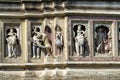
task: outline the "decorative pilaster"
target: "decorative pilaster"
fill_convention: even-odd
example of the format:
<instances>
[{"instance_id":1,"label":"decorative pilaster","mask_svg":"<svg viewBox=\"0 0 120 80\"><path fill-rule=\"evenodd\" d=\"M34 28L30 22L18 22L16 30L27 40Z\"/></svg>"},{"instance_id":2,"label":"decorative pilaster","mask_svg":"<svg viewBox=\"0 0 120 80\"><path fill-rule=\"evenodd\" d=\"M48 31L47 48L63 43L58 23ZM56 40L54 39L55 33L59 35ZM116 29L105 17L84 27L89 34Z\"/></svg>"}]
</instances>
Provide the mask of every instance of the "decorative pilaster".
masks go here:
<instances>
[{"instance_id":1,"label":"decorative pilaster","mask_svg":"<svg viewBox=\"0 0 120 80\"><path fill-rule=\"evenodd\" d=\"M88 40L91 42L89 44L90 52L89 56L92 58L94 55L94 50L95 52L94 47L95 47L94 44L94 33L93 20L89 20L88 25L89 26L88 29Z\"/></svg>"},{"instance_id":2,"label":"decorative pilaster","mask_svg":"<svg viewBox=\"0 0 120 80\"><path fill-rule=\"evenodd\" d=\"M24 26L25 24L24 28L25 34L26 36L24 40L26 41L24 41L25 43L25 55L24 53L25 57L25 62L28 63L30 58L31 52L31 47L30 34L31 34L30 31L31 33L30 28L30 23L26 18L25 22Z\"/></svg>"},{"instance_id":3,"label":"decorative pilaster","mask_svg":"<svg viewBox=\"0 0 120 80\"><path fill-rule=\"evenodd\" d=\"M118 36L117 33L118 35L117 26L117 22L118 21L114 20L111 26L112 32L112 48L113 56L118 56Z\"/></svg>"},{"instance_id":4,"label":"decorative pilaster","mask_svg":"<svg viewBox=\"0 0 120 80\"><path fill-rule=\"evenodd\" d=\"M65 26L64 27L64 54L66 62L68 59L69 54L68 51L68 28L69 30L68 25L68 17L66 15L64 22Z\"/></svg>"},{"instance_id":5,"label":"decorative pilaster","mask_svg":"<svg viewBox=\"0 0 120 80\"><path fill-rule=\"evenodd\" d=\"M0 27L1 25L0 30L0 63L2 60L2 25L3 27L1 20L0 23Z\"/></svg>"}]
</instances>

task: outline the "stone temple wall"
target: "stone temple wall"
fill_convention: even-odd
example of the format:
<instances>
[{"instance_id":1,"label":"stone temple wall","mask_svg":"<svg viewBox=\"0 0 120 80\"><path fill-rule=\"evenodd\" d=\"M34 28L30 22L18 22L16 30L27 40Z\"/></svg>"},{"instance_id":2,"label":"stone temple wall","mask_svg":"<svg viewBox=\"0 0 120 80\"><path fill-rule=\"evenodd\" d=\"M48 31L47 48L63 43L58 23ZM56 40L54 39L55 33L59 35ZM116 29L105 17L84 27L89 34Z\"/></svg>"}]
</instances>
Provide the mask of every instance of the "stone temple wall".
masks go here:
<instances>
[{"instance_id":1,"label":"stone temple wall","mask_svg":"<svg viewBox=\"0 0 120 80\"><path fill-rule=\"evenodd\" d=\"M106 0L89 0L91 1L85 0L0 0L0 80L120 80L120 45L120 10L119 12L120 6L120 2L117 0L112 1Z\"/></svg>"}]
</instances>

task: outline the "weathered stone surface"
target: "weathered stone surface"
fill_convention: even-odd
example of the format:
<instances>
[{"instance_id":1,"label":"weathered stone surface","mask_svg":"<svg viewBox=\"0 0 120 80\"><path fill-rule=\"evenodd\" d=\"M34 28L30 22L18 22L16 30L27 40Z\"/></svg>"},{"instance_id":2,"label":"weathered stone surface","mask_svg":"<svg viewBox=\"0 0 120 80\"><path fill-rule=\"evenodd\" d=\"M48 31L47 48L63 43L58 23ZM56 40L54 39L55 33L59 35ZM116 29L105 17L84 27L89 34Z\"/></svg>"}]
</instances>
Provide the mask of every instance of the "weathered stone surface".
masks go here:
<instances>
[{"instance_id":1,"label":"weathered stone surface","mask_svg":"<svg viewBox=\"0 0 120 80\"><path fill-rule=\"evenodd\" d=\"M85 0L0 0L0 80L120 80L120 49L119 51L120 45L120 6L120 1L116 0L111 1L109 0L89 0L91 1ZM7 53L8 44L6 42L6 38L8 38L9 34L8 28L15 28L17 36L15 36L19 38L18 42L20 47L17 49L21 50L20 55L16 57L10 56L8 58ZM97 27L102 24L102 28L106 26L106 29L103 30L102 34L97 33ZM80 43L81 37L79 34L84 38L84 44L82 44L81 51L78 49L75 48L80 48L81 44L74 45L79 41ZM38 47L41 47L41 54L38 56L36 53ZM12 51L12 47L16 47L10 45L10 51L13 55L15 48ZM98 35L105 38L101 38L101 43L97 44L100 39L97 38ZM35 37L36 36L34 41L35 49L33 49L33 32ZM60 26L60 30L56 31L56 25ZM34 30L35 26L39 27L40 31ZM78 30L77 27L79 25L85 26ZM62 43L56 41L56 40L60 38ZM109 44L113 45L107 50ZM36 55L34 58L33 54L34 50ZM110 35L106 34L110 32L112 33ZM59 52L62 54L58 55L58 53ZM80 33L84 31L84 34ZM63 34L60 37L59 34ZM75 38L77 34L77 40ZM17 28L16 24L19 26ZM56 39L56 34L58 37ZM37 45L35 44L37 40ZM106 49L106 52L103 51ZM76 53L77 50L78 56ZM13 37L15 33L12 35ZM57 53L57 49L59 50ZM95 53L99 52L99 54ZM10 41L12 40L7 40ZM56 43L57 42L57 46ZM97 50L98 47L98 51Z\"/></svg>"}]
</instances>

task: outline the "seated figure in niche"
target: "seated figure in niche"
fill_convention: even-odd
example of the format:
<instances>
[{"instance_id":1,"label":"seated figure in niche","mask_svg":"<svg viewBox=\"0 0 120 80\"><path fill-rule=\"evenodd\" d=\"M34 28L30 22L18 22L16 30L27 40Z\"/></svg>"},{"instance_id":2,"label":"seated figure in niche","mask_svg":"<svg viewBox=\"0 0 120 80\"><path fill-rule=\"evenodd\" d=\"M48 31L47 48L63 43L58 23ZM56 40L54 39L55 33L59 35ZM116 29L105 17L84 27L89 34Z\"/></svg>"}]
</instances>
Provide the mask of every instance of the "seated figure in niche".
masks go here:
<instances>
[{"instance_id":1,"label":"seated figure in niche","mask_svg":"<svg viewBox=\"0 0 120 80\"><path fill-rule=\"evenodd\" d=\"M32 53L33 51L32 57L35 58L40 58L41 49L39 45L40 44L42 43L42 33L40 33L40 31L39 27L37 27L35 26L32 33L33 34L32 39L33 43L32 44Z\"/></svg>"},{"instance_id":2,"label":"seated figure in niche","mask_svg":"<svg viewBox=\"0 0 120 80\"><path fill-rule=\"evenodd\" d=\"M97 49L97 54L100 53L111 53L111 36L110 38L111 34L111 30L110 30L105 26L100 26L96 28L97 36L96 41L97 45L96 43L97 46L96 51Z\"/></svg>"},{"instance_id":3,"label":"seated figure in niche","mask_svg":"<svg viewBox=\"0 0 120 80\"><path fill-rule=\"evenodd\" d=\"M61 28L57 25L56 24L55 32L56 30L55 37L55 42L57 49L57 55L62 55L63 43L63 37Z\"/></svg>"},{"instance_id":4,"label":"seated figure in niche","mask_svg":"<svg viewBox=\"0 0 120 80\"><path fill-rule=\"evenodd\" d=\"M7 40L8 48L8 57L17 57L16 52L17 38L18 40L17 33L18 32L13 31L16 29L13 28L8 29L10 30L7 35L6 42Z\"/></svg>"},{"instance_id":5,"label":"seated figure in niche","mask_svg":"<svg viewBox=\"0 0 120 80\"><path fill-rule=\"evenodd\" d=\"M81 25L82 24L78 25L76 32L75 41L75 45L77 56L82 55L84 52L84 46L85 38L84 34L85 36L85 31L83 30L82 29L83 26Z\"/></svg>"}]
</instances>

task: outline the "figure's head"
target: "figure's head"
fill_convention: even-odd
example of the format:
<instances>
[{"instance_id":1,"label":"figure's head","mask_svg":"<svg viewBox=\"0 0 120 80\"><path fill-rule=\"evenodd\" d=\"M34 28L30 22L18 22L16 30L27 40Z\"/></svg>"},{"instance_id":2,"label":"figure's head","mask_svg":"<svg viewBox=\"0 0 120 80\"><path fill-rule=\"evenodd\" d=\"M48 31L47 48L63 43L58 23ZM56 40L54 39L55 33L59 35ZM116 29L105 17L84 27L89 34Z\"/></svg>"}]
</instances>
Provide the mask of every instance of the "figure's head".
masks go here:
<instances>
[{"instance_id":1,"label":"figure's head","mask_svg":"<svg viewBox=\"0 0 120 80\"><path fill-rule=\"evenodd\" d=\"M60 25L59 27L57 24L55 30L57 31L61 31Z\"/></svg>"},{"instance_id":2,"label":"figure's head","mask_svg":"<svg viewBox=\"0 0 120 80\"><path fill-rule=\"evenodd\" d=\"M78 25L78 30L81 30L81 25Z\"/></svg>"},{"instance_id":3,"label":"figure's head","mask_svg":"<svg viewBox=\"0 0 120 80\"><path fill-rule=\"evenodd\" d=\"M97 31L102 32L103 30L103 28L99 28L99 30Z\"/></svg>"},{"instance_id":4,"label":"figure's head","mask_svg":"<svg viewBox=\"0 0 120 80\"><path fill-rule=\"evenodd\" d=\"M13 27L12 29L11 27L10 32L14 32Z\"/></svg>"},{"instance_id":5,"label":"figure's head","mask_svg":"<svg viewBox=\"0 0 120 80\"><path fill-rule=\"evenodd\" d=\"M35 31L40 32L40 28L37 26L35 26L34 29Z\"/></svg>"}]
</instances>

